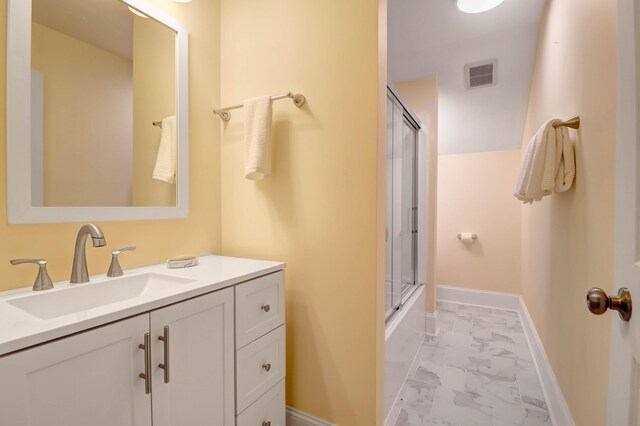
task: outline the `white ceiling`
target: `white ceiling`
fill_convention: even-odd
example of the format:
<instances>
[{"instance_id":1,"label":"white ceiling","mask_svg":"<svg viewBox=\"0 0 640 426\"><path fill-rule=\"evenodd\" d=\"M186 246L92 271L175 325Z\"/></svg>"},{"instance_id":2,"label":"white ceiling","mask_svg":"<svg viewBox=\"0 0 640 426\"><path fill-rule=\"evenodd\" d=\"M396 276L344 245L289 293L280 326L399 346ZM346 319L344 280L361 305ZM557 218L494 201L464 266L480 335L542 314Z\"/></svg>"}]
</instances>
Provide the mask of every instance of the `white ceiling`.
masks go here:
<instances>
[{"instance_id":1,"label":"white ceiling","mask_svg":"<svg viewBox=\"0 0 640 426\"><path fill-rule=\"evenodd\" d=\"M449 154L516 149L521 146L536 48L538 29L545 0L507 0L495 9L481 14L465 14L456 9L455 0L388 0L388 63L389 81L396 82L434 77L438 79L438 142L440 154ZM497 58L497 85L467 91L464 76L464 64Z\"/></svg>"},{"instance_id":2,"label":"white ceiling","mask_svg":"<svg viewBox=\"0 0 640 426\"><path fill-rule=\"evenodd\" d=\"M538 24L544 4L544 0L506 0L496 8L485 13L467 14L459 11L455 5L455 0L388 0L388 20L389 76L391 80L398 81L419 78L434 67L433 54L440 52L443 47L457 45L516 29Z\"/></svg>"},{"instance_id":3,"label":"white ceiling","mask_svg":"<svg viewBox=\"0 0 640 426\"><path fill-rule=\"evenodd\" d=\"M32 20L40 24L118 55L125 58L132 59L132 53L133 15L121 0L32 0Z\"/></svg>"}]
</instances>

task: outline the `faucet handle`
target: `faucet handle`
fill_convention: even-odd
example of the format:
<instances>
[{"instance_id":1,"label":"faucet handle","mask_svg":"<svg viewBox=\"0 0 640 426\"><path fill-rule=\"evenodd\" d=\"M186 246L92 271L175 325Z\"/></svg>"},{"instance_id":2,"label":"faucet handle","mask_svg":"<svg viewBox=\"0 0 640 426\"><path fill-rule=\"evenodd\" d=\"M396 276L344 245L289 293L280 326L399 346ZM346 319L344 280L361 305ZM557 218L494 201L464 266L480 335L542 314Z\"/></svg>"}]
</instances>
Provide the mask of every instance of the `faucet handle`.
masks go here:
<instances>
[{"instance_id":1,"label":"faucet handle","mask_svg":"<svg viewBox=\"0 0 640 426\"><path fill-rule=\"evenodd\" d=\"M112 259L107 274L108 277L117 277L123 275L123 271L120 264L118 259L118 255L126 251L132 251L136 250L136 246L130 246L118 249L112 251Z\"/></svg>"},{"instance_id":2,"label":"faucet handle","mask_svg":"<svg viewBox=\"0 0 640 426\"><path fill-rule=\"evenodd\" d=\"M33 291L37 291L49 289L53 288L53 284L49 275L46 268L47 261L43 259L13 259L9 261L13 265L23 264L28 263L33 263L39 265L39 271L33 286Z\"/></svg>"}]
</instances>

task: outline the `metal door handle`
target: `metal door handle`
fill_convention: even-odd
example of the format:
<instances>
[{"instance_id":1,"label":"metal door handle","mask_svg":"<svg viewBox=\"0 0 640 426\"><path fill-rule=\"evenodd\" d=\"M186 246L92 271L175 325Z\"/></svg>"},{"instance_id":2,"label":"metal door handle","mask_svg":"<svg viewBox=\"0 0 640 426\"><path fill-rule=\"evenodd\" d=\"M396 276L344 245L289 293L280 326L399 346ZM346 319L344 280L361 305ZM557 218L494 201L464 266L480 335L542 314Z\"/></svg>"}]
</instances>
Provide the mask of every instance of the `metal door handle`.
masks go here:
<instances>
[{"instance_id":1,"label":"metal door handle","mask_svg":"<svg viewBox=\"0 0 640 426\"><path fill-rule=\"evenodd\" d=\"M138 347L144 350L145 358L145 372L139 374L139 377L145 380L145 393L150 395L151 391L151 362L150 339L150 334L145 332L144 337L144 344L140 344Z\"/></svg>"},{"instance_id":2,"label":"metal door handle","mask_svg":"<svg viewBox=\"0 0 640 426\"><path fill-rule=\"evenodd\" d=\"M609 309L617 310L622 320L627 321L631 320L632 310L632 300L631 295L627 288L620 288L617 295L610 297L601 288L594 287L589 290L587 294L587 306L591 312L597 315L602 315Z\"/></svg>"},{"instance_id":3,"label":"metal door handle","mask_svg":"<svg viewBox=\"0 0 640 426\"><path fill-rule=\"evenodd\" d=\"M164 370L164 383L169 383L170 378L169 367L169 326L164 326L164 332L163 336L159 336L158 339L163 342L164 356L164 362L159 364L158 367Z\"/></svg>"},{"instance_id":4,"label":"metal door handle","mask_svg":"<svg viewBox=\"0 0 640 426\"><path fill-rule=\"evenodd\" d=\"M263 421L262 424L262 426L271 426L271 422L269 421Z\"/></svg>"},{"instance_id":5,"label":"metal door handle","mask_svg":"<svg viewBox=\"0 0 640 426\"><path fill-rule=\"evenodd\" d=\"M271 364L269 363L264 363L263 362L262 367L266 372L269 372L271 368Z\"/></svg>"},{"instance_id":6,"label":"metal door handle","mask_svg":"<svg viewBox=\"0 0 640 426\"><path fill-rule=\"evenodd\" d=\"M261 306L261 309L266 312L268 313L270 310L270 306L269 304L265 304Z\"/></svg>"}]
</instances>

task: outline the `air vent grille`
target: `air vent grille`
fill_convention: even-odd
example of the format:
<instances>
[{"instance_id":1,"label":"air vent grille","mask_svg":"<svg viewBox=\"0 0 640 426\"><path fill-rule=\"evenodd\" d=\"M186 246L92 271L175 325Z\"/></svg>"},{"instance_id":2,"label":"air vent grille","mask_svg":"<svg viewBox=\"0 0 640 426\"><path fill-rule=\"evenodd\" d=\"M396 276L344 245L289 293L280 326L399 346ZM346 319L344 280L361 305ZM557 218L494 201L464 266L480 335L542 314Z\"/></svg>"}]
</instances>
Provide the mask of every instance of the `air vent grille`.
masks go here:
<instances>
[{"instance_id":1,"label":"air vent grille","mask_svg":"<svg viewBox=\"0 0 640 426\"><path fill-rule=\"evenodd\" d=\"M477 63L469 64L465 65L465 77L467 89L477 88L496 85L496 60L490 60Z\"/></svg>"}]
</instances>

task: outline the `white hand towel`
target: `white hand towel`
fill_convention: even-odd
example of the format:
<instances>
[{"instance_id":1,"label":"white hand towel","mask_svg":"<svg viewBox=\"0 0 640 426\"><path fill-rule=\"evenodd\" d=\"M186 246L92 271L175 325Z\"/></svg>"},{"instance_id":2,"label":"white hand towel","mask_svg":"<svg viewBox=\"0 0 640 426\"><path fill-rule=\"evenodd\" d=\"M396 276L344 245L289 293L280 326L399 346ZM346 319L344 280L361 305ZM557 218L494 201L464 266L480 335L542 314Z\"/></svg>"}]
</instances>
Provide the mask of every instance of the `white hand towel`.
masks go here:
<instances>
[{"instance_id":1,"label":"white hand towel","mask_svg":"<svg viewBox=\"0 0 640 426\"><path fill-rule=\"evenodd\" d=\"M176 116L171 116L162 120L162 129L156 162L153 172L152 177L154 179L166 182L170 184L174 183L177 167L177 147L178 143L177 136L177 127Z\"/></svg>"},{"instance_id":2,"label":"white hand towel","mask_svg":"<svg viewBox=\"0 0 640 426\"><path fill-rule=\"evenodd\" d=\"M570 189L575 175L575 166L573 150L566 127L553 128L553 124L561 121L554 119L543 124L529 142L522 164L515 190L514 196L525 203L532 203L536 201L540 201L543 197L552 193L554 189L558 192L563 192Z\"/></svg>"},{"instance_id":3,"label":"white hand towel","mask_svg":"<svg viewBox=\"0 0 640 426\"><path fill-rule=\"evenodd\" d=\"M262 179L270 174L271 166L271 143L270 138L272 118L272 102L270 96L255 98L244 100L244 122L245 162L245 178L252 180L258 180Z\"/></svg>"}]
</instances>

